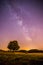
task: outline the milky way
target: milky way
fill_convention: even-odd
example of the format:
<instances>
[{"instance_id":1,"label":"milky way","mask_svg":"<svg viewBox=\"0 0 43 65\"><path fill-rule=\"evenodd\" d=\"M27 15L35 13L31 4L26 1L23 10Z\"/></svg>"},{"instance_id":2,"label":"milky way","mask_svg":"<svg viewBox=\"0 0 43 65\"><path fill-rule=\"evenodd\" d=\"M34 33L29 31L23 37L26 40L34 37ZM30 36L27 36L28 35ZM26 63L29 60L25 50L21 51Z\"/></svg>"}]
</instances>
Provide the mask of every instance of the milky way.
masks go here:
<instances>
[{"instance_id":1,"label":"milky way","mask_svg":"<svg viewBox=\"0 0 43 65\"><path fill-rule=\"evenodd\" d=\"M19 42L19 46L20 44L21 49L29 49L34 48L43 49L43 1L41 0L0 0L0 49L7 49L8 42L12 40L18 40Z\"/></svg>"}]
</instances>

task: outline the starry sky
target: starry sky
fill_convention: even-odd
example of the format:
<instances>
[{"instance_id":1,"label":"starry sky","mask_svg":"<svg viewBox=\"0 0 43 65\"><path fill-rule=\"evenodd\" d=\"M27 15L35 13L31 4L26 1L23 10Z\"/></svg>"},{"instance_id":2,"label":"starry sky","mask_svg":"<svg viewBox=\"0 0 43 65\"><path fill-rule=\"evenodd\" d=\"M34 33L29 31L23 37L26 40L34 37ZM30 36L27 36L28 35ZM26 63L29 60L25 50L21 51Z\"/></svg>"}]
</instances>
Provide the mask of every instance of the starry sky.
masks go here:
<instances>
[{"instance_id":1,"label":"starry sky","mask_svg":"<svg viewBox=\"0 0 43 65\"><path fill-rule=\"evenodd\" d=\"M22 49L28 50L31 49L43 49L43 1L41 0L0 0L0 49L2 49L7 50L7 46L9 42L10 41L17 40L19 44L21 50Z\"/></svg>"}]
</instances>

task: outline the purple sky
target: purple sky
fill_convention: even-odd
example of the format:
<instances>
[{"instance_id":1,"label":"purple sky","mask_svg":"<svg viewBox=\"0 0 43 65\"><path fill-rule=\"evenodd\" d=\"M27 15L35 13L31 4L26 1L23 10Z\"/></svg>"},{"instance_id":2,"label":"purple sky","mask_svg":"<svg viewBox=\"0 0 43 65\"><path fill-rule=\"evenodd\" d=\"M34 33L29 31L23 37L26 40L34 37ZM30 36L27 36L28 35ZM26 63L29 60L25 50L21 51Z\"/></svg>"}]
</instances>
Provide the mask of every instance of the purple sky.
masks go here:
<instances>
[{"instance_id":1,"label":"purple sky","mask_svg":"<svg viewBox=\"0 0 43 65\"><path fill-rule=\"evenodd\" d=\"M35 48L42 49L43 49L43 4L42 0L0 0L0 49L7 49L7 44L8 46L9 41L14 40L18 40L20 47L20 49L28 49L26 50Z\"/></svg>"}]
</instances>

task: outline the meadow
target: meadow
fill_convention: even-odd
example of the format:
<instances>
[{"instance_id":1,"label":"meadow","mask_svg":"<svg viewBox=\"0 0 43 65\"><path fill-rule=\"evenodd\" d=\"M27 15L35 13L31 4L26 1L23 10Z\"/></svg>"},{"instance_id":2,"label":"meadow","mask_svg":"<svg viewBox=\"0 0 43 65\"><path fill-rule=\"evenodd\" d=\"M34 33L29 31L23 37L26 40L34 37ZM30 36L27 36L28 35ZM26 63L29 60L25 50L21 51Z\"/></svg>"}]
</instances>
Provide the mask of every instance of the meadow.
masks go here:
<instances>
[{"instance_id":1,"label":"meadow","mask_svg":"<svg viewBox=\"0 0 43 65\"><path fill-rule=\"evenodd\" d=\"M0 52L0 65L43 65L43 53L28 53L16 52Z\"/></svg>"}]
</instances>

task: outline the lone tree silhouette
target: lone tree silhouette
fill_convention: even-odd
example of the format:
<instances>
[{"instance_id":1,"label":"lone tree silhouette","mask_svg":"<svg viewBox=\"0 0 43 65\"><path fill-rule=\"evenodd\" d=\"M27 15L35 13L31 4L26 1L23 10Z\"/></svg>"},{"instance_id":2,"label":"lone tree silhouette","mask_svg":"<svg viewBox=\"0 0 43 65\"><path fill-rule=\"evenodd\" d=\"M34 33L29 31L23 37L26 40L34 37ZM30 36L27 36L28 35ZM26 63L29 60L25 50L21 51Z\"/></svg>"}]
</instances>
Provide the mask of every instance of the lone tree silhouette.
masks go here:
<instances>
[{"instance_id":1,"label":"lone tree silhouette","mask_svg":"<svg viewBox=\"0 0 43 65\"><path fill-rule=\"evenodd\" d=\"M15 41L10 41L7 48L11 50L10 51L18 50L20 48L18 44L18 41L14 40Z\"/></svg>"}]
</instances>

